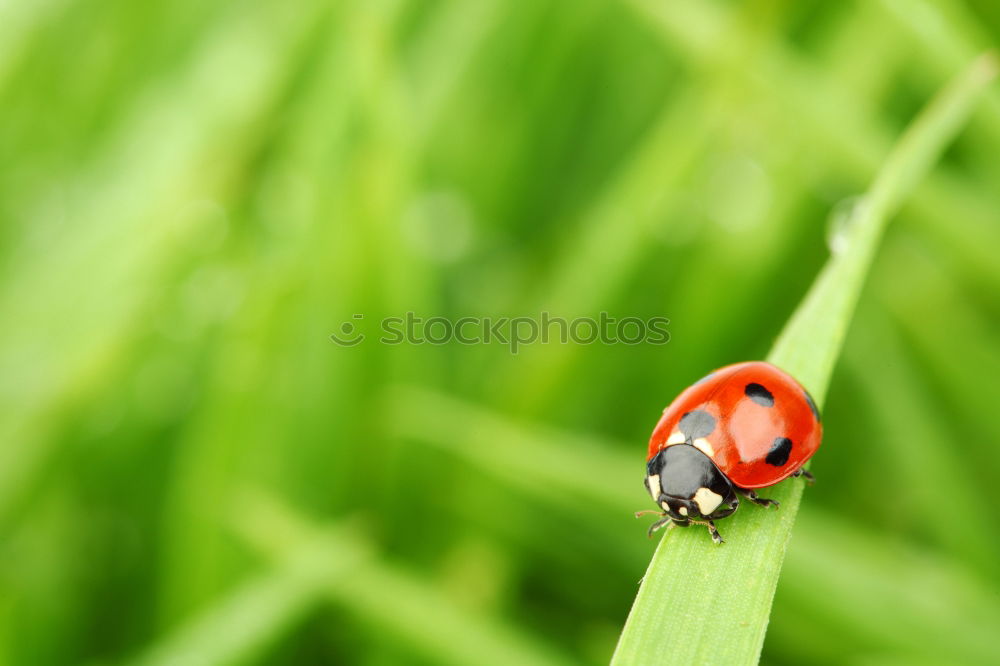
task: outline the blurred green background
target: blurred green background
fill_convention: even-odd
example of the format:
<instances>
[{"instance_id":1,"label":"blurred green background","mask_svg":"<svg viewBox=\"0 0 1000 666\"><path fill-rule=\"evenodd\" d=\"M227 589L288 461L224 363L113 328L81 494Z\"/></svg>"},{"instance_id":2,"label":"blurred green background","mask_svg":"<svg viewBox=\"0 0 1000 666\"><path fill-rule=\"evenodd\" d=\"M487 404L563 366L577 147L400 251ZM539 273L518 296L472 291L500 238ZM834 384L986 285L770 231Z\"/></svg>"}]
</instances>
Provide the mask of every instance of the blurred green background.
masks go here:
<instances>
[{"instance_id":1,"label":"blurred green background","mask_svg":"<svg viewBox=\"0 0 1000 666\"><path fill-rule=\"evenodd\" d=\"M120 663L606 664L654 545L629 510L648 508L641 481L647 438L662 409L678 391L713 367L763 356L828 255L841 214L867 185L902 127L929 96L1000 34L1000 4L953 1L755 2L348 0L327 3L49 0L0 7L0 664ZM865 291L824 409L826 433L782 573L762 663L997 663L1000 596L998 377L1000 373L1000 94L994 87L959 139L891 227ZM535 316L543 310L558 316L670 317L667 345L531 345L515 356L503 345L380 345L376 323L385 316ZM348 349L329 340L357 312L369 340Z\"/></svg>"}]
</instances>

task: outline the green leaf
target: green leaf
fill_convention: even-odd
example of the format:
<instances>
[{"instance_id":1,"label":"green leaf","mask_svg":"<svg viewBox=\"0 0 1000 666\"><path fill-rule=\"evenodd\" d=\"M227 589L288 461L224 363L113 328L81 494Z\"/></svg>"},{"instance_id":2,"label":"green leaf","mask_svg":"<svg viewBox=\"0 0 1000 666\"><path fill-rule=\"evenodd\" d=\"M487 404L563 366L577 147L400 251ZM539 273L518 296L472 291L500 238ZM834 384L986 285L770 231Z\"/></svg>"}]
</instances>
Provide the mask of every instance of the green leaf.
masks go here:
<instances>
[{"instance_id":1,"label":"green leaf","mask_svg":"<svg viewBox=\"0 0 1000 666\"><path fill-rule=\"evenodd\" d=\"M792 479L769 494L782 503L779 511L753 507L725 525L726 545L716 547L702 530L674 530L663 536L646 573L612 659L613 664L683 664L706 663L749 664L758 662L781 565L802 494L803 483ZM834 253L775 344L767 359L797 377L822 405L830 377L862 287L887 222L956 133L997 70L993 56L980 57L919 115L888 157L870 189L844 219L832 244Z\"/></svg>"}]
</instances>

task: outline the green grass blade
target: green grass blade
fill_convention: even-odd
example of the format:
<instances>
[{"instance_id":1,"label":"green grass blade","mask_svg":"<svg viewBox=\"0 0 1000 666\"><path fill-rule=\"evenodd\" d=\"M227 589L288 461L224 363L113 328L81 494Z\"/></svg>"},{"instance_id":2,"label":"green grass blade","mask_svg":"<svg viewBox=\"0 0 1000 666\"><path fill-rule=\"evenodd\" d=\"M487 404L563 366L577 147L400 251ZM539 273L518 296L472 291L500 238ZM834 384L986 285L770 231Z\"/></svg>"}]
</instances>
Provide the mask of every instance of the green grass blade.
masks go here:
<instances>
[{"instance_id":1,"label":"green grass blade","mask_svg":"<svg viewBox=\"0 0 1000 666\"><path fill-rule=\"evenodd\" d=\"M907 651L915 648L906 638L914 635L935 637L933 642L917 646L928 663L939 663L960 654L962 661L982 660L989 652L1000 605L989 593L989 583L955 559L933 551L918 549L893 535L844 520L812 506L807 506L782 572L786 583L778 592L784 603L779 625L774 627L783 645L805 645L834 662L842 646L842 635L828 631L832 625L847 635L865 635L873 645ZM622 442L596 442L593 437L519 422L465 401L417 387L398 387L389 401L399 433L417 446L427 445L451 452L479 474L490 475L538 503L548 513L568 507L578 512L580 524L588 527L592 541L612 538L593 517L598 507L619 516L634 509L642 491L627 480L633 479L635 462ZM642 541L629 541L615 553L631 567L646 550ZM557 474L558 462L572 459L578 474ZM593 486L596 468L615 483ZM939 608L943 605L955 612L943 619ZM565 496L580 500L565 505ZM608 569L619 564L607 559ZM626 525L634 532L639 525Z\"/></svg>"},{"instance_id":2,"label":"green grass blade","mask_svg":"<svg viewBox=\"0 0 1000 666\"><path fill-rule=\"evenodd\" d=\"M269 569L226 594L164 638L133 662L137 666L246 663L265 656L269 648L319 605L332 602L346 608L371 625L437 663L524 664L551 666L570 663L559 652L506 624L503 620L458 606L431 583L380 559L371 545L350 521L322 526L305 519L275 497L258 491L248 491L233 510L232 529L247 545L269 561Z\"/></svg>"},{"instance_id":3,"label":"green grass blade","mask_svg":"<svg viewBox=\"0 0 1000 666\"><path fill-rule=\"evenodd\" d=\"M301 549L320 554L320 560L327 563L331 574L319 582L318 589L326 600L336 603L376 629L379 636L399 642L437 664L513 664L553 666L570 663L560 652L493 615L460 606L435 586L434 582L381 558L349 522L331 525L318 524L298 513L273 495L250 491L234 517L234 529L245 542L278 566L284 566ZM347 570L330 564L352 557L352 565Z\"/></svg>"},{"instance_id":4,"label":"green grass blade","mask_svg":"<svg viewBox=\"0 0 1000 666\"><path fill-rule=\"evenodd\" d=\"M317 540L289 550L283 561L268 571L249 580L178 628L134 661L135 666L168 666L174 664L194 666L251 662L265 654L268 647L291 629L304 616L323 600L323 587L329 581L349 574L367 554L363 550Z\"/></svg>"},{"instance_id":5,"label":"green grass blade","mask_svg":"<svg viewBox=\"0 0 1000 666\"><path fill-rule=\"evenodd\" d=\"M783 503L779 512L753 508L726 526L727 545L716 548L701 530L675 530L662 539L650 564L620 638L612 664L714 663L753 664L759 659L777 579L802 492L802 483L791 481L769 494ZM835 252L774 346L768 359L797 377L822 405L826 388L862 286L887 222L957 131L997 69L993 57L979 58L922 112L892 151L869 191L845 223Z\"/></svg>"},{"instance_id":6,"label":"green grass blade","mask_svg":"<svg viewBox=\"0 0 1000 666\"><path fill-rule=\"evenodd\" d=\"M712 72L721 71L757 91L759 95L776 102L776 118L796 117L795 131L819 161L835 172L843 171L860 180L879 167L882 155L889 150L891 138L884 125L874 121L875 111L858 98L856 89L846 89L830 79L825 69L798 58L793 50L779 42L770 41L752 69L744 66L744 54L737 49L718 48L717 44L737 44L753 39L753 29L734 11L727 12L710 3L668 3L633 0L629 2L660 36L669 49L678 51L695 65ZM942 243L959 246L963 255L963 269L978 275L993 275L994 257L991 249L996 245L995 204L969 186L965 180L943 171L932 175L919 191L913 193L913 222L920 225L922 233L931 233ZM828 170L804 170L807 179L810 171L828 177ZM951 50L937 43L934 47L936 53ZM941 219L948 219L950 224L939 224ZM959 65L953 65L947 71L954 71Z\"/></svg>"},{"instance_id":7,"label":"green grass blade","mask_svg":"<svg viewBox=\"0 0 1000 666\"><path fill-rule=\"evenodd\" d=\"M777 632L782 647L809 648L835 662L842 644L842 635L828 631L834 624L843 634L863 635L871 645L904 651L913 649L908 636L935 636L933 643L918 645L928 663L937 663L959 654L963 661L981 660L991 650L991 630L1000 614L1000 603L988 594L989 583L954 557L918 548L888 533L845 520L807 505L782 572L785 583L778 592L784 603L771 633ZM406 437L416 446L430 446L451 453L479 474L490 475L544 508L545 512L576 511L579 523L589 530L588 540L604 543L613 538L619 547L605 552L605 567L634 566L647 550L641 541L628 540L603 529L603 522L594 519L599 509L619 517L635 509L643 491L634 484L634 460L624 442L596 441L593 437L520 422L477 405L418 387L398 387L387 402L399 435ZM573 458L577 474L559 474L560 462ZM941 604L956 611L947 619L940 615ZM626 523L627 532L641 529L637 523Z\"/></svg>"}]
</instances>

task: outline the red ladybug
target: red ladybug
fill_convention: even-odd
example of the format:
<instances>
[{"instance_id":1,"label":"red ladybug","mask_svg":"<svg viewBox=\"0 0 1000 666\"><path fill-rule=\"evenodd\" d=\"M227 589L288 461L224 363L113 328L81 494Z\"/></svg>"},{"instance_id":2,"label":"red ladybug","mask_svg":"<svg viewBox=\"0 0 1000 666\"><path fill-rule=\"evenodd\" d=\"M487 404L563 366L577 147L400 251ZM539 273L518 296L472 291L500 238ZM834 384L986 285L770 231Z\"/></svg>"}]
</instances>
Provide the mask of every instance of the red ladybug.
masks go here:
<instances>
[{"instance_id":1,"label":"red ladybug","mask_svg":"<svg viewBox=\"0 0 1000 666\"><path fill-rule=\"evenodd\" d=\"M802 476L811 482L813 477L802 467L820 446L822 434L819 411L807 391L787 373L766 362L745 362L724 367L711 373L682 392L664 412L650 439L645 484L654 501L662 510L662 518L650 527L649 534L664 526L706 525L715 543L723 542L712 520L729 516L739 507L739 494L762 506L778 506L776 501L758 497L753 489L771 486L791 476Z\"/></svg>"}]
</instances>

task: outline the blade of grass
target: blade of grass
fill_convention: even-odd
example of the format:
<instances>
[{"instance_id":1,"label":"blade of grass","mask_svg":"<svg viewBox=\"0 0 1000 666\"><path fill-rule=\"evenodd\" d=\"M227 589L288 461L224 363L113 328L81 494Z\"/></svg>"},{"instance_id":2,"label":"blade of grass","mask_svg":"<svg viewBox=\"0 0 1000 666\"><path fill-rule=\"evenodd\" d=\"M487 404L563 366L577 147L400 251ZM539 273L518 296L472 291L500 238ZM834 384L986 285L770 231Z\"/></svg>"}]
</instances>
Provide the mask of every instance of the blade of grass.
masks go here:
<instances>
[{"instance_id":1,"label":"blade of grass","mask_svg":"<svg viewBox=\"0 0 1000 666\"><path fill-rule=\"evenodd\" d=\"M348 609L376 627L379 636L393 635L424 654L432 662L453 664L525 664L550 665L569 663L560 653L498 618L458 606L433 584L376 556L358 560L346 575L332 575L323 580L320 589L325 598ZM331 563L342 558L345 552L367 552L369 548L364 538L342 527L320 525L297 513L276 497L258 492L249 492L234 515L233 527L243 540L277 564L284 562L297 550L307 545L325 552L324 560Z\"/></svg>"},{"instance_id":2,"label":"blade of grass","mask_svg":"<svg viewBox=\"0 0 1000 666\"><path fill-rule=\"evenodd\" d=\"M722 72L746 85L763 99L771 99L780 109L774 114L780 118L796 117L794 130L808 146L811 156L835 170L860 179L878 167L882 155L889 150L891 138L887 129L853 92L837 86L820 66L796 57L791 47L773 41L756 56L754 68L745 67L746 54L726 46L747 40L750 27L732 11L728 12L711 3L670 3L630 0L628 4L661 36L667 46L710 74ZM996 244L995 204L960 178L955 178L943 170L931 175L924 187L913 193L913 204L908 212L925 233L933 233L941 243L954 246L977 275L996 276L993 248ZM823 169L803 169L804 177L826 177Z\"/></svg>"},{"instance_id":3,"label":"blade of grass","mask_svg":"<svg viewBox=\"0 0 1000 666\"><path fill-rule=\"evenodd\" d=\"M623 447L592 437L586 438L554 429L523 424L492 411L434 391L412 386L396 386L386 394L387 413L395 415L389 420L392 434L446 450L501 481L531 491L549 491L583 499L583 504L609 507L616 511L628 510L642 499L641 488L630 482L635 476L634 461L615 452ZM566 459L574 459L574 474L566 474L563 469Z\"/></svg>"},{"instance_id":4,"label":"blade of grass","mask_svg":"<svg viewBox=\"0 0 1000 666\"><path fill-rule=\"evenodd\" d=\"M173 262L194 252L201 217L180 221L178 202L195 196L214 197L231 162L217 159L213 170L202 168L215 155L232 156L253 132L282 72L281 61L259 57L259 36L265 29L288 40L298 39L309 27L315 14L261 9L217 30L195 65L151 91L149 101L139 105L98 158L71 183L70 189L80 192L58 243L23 252L12 258L11 276L0 285L0 317L6 323L0 336L0 436L7 445L0 449L0 521L17 518L17 509L57 452L50 428L60 410L97 391L103 379L111 376L136 329L149 315L146 306ZM228 77L233 62L242 62L258 74L253 77ZM75 275L88 275L87 281L71 279ZM105 257L108 246L118 250ZM142 163L142 170L126 167ZM114 300L102 296L114 292Z\"/></svg>"},{"instance_id":5,"label":"blade of grass","mask_svg":"<svg viewBox=\"0 0 1000 666\"><path fill-rule=\"evenodd\" d=\"M301 618L322 601L324 585L337 578L349 575L368 555L364 547L348 539L332 539L323 537L288 548L281 561L268 571L249 580L190 619L135 660L135 666L166 666L177 663L192 666L249 662L262 657L268 646L277 640Z\"/></svg>"},{"instance_id":6,"label":"blade of grass","mask_svg":"<svg viewBox=\"0 0 1000 666\"><path fill-rule=\"evenodd\" d=\"M789 551L781 594L795 611L784 610L781 635L797 645L809 644L814 631L833 622L856 634L855 628L878 645L909 646L904 639L914 635L936 635L934 643L920 648L931 664L958 653L971 659L989 649L991 620L1000 614L1000 604L987 593L989 582L943 552L930 554L890 535L839 519L811 506ZM644 542L615 540L616 548L607 551L607 535L594 517L597 506L617 515L631 511L643 497L638 484L628 483L634 472L634 460L619 443L523 423L471 403L422 388L398 386L386 397L396 432L415 443L446 450L482 474L488 474L550 510L568 507L579 512L581 526L601 541L609 567L640 557ZM838 640L822 630L816 644L823 653L837 654ZM937 600L948 599L946 606L958 610L943 627ZM559 474L553 462L573 459L577 474ZM811 618L805 627L794 618L803 615ZM594 485L594 479L606 477L612 481ZM913 583L920 580L931 581L926 586ZM566 496L576 500L565 504Z\"/></svg>"},{"instance_id":7,"label":"blade of grass","mask_svg":"<svg viewBox=\"0 0 1000 666\"><path fill-rule=\"evenodd\" d=\"M683 178L698 155L703 152L718 123L715 113L692 113L700 100L689 94L679 94L652 124L618 175L598 197L576 229L571 246L535 298L535 311L558 311L575 315L596 312L622 284L644 251L648 250L650 232L677 198ZM515 406L530 406L537 412L555 394L579 349L578 345L558 345L543 351L526 349L523 358L499 384L501 395L511 396Z\"/></svg>"},{"instance_id":8,"label":"blade of grass","mask_svg":"<svg viewBox=\"0 0 1000 666\"><path fill-rule=\"evenodd\" d=\"M884 12L889 18L908 32L920 50L919 57L926 66L940 72L950 71L960 66L993 40L977 23L969 6L960 2L931 2L924 0L907 3L896 0L882 0L871 5L875 10ZM983 114L983 125L994 140L1000 137L1000 90L992 89L984 98L982 103L988 113Z\"/></svg>"},{"instance_id":9,"label":"blade of grass","mask_svg":"<svg viewBox=\"0 0 1000 666\"><path fill-rule=\"evenodd\" d=\"M727 526L728 545L716 548L700 530L676 530L664 536L652 559L622 633L612 664L712 663L749 664L758 662L781 564L802 493L802 483L791 482L770 494L783 503L779 513L754 511ZM922 112L896 145L867 194L844 227L838 252L833 255L775 344L768 360L796 376L822 405L827 385L866 275L888 220L955 134L996 71L996 62L991 55L978 59Z\"/></svg>"},{"instance_id":10,"label":"blade of grass","mask_svg":"<svg viewBox=\"0 0 1000 666\"><path fill-rule=\"evenodd\" d=\"M369 542L349 523L318 525L298 514L275 497L250 490L236 502L231 527L242 540L270 562L270 569L238 586L166 636L133 662L138 665L243 663L266 655L267 649L321 603L337 602L377 627L380 634L393 633L435 663L528 664L549 665L569 663L562 655L496 618L462 610L431 585L378 559Z\"/></svg>"}]
</instances>

